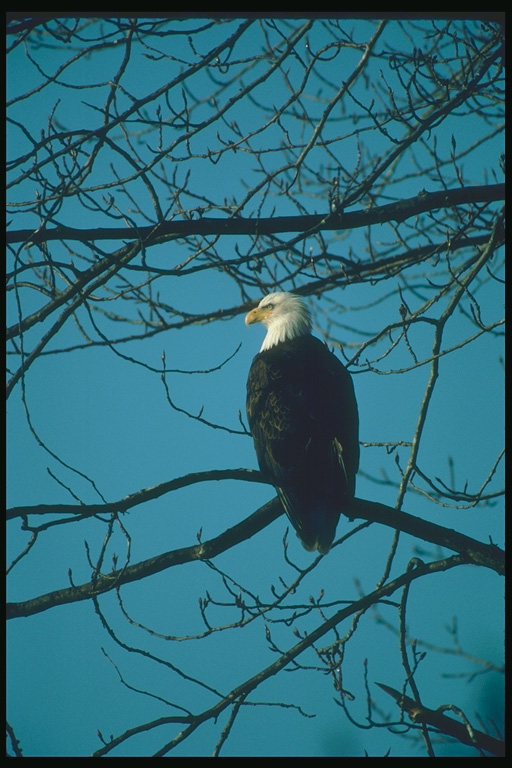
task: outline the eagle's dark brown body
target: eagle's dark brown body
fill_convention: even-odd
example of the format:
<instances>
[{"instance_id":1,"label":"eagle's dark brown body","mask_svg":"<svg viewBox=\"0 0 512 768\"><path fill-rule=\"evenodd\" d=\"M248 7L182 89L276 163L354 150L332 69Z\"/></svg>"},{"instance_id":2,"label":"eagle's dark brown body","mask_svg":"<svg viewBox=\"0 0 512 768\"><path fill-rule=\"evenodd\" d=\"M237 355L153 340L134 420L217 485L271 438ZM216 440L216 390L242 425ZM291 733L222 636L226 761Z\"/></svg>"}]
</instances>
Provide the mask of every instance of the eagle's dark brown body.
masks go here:
<instances>
[{"instance_id":1,"label":"eagle's dark brown body","mask_svg":"<svg viewBox=\"0 0 512 768\"><path fill-rule=\"evenodd\" d=\"M260 469L275 487L286 513L306 548L326 553L332 544L340 514L354 495L356 474L359 462L358 425L358 411L351 377L343 365L321 341L308 334L280 342L256 355L251 366L247 386L247 411Z\"/></svg>"}]
</instances>

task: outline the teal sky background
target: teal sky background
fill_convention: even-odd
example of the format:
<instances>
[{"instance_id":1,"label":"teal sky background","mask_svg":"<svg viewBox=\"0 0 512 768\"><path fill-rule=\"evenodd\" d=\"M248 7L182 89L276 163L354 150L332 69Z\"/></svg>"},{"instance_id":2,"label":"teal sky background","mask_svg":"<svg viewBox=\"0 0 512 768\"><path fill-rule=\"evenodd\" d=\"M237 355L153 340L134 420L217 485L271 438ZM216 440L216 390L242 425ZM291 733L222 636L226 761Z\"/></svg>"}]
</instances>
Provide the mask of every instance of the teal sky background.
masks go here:
<instances>
[{"instance_id":1,"label":"teal sky background","mask_svg":"<svg viewBox=\"0 0 512 768\"><path fill-rule=\"evenodd\" d=\"M54 350L84 342L79 330L70 320L24 377L31 432L18 383L7 406L7 506L71 502L67 486L86 504L100 501L90 482L68 466L91 478L108 502L194 471L257 466L251 437L205 426L168 407L159 372L164 351L168 367L186 371L217 369L209 373L173 373L166 376L171 396L179 407L239 432L239 412L245 417L245 383L250 363L262 343L263 328L246 328L242 312L229 320L166 332L116 347L142 364L123 359L110 348L95 346L55 355ZM8 717L26 756L87 756L100 747L97 730L106 738L174 711L166 702L176 702L197 712L217 700L210 691L182 680L168 667L114 644L88 601L57 608L8 623ZM486 715L500 712L502 692L497 674L479 675L470 686L462 673L474 668L469 660L434 650L452 646L450 628L455 615L465 653L501 665L503 648L503 589L497 574L469 566L420 580L412 587L407 619L412 634L430 644L416 678L428 707L452 702L471 715L483 701ZM502 337L486 335L443 358L418 461L424 473L451 485L451 456L456 486L475 493L488 475L503 445L504 397ZM364 755L410 755L411 741L390 734L385 728L367 731L351 725L338 705L330 680L317 672L302 673L286 670L260 687L238 717L221 755ZM199 529L206 541L242 520L275 495L269 486L231 481L197 484L136 508L121 517L130 537L132 563L196 542ZM111 592L99 601L115 632L131 648L144 648L225 693L274 660L261 623L195 640L169 643L127 622ZM197 599L207 591L221 603L227 596L221 575L199 561L175 568L123 588L124 608L135 621L165 635L186 635L203 630ZM96 558L105 534L105 524L95 519L51 527L14 569L8 583L8 600L22 600L68 586L70 568L75 585L90 580L86 546ZM361 443L411 440L430 371L427 365L403 375L379 375L351 368L359 405ZM114 46L62 73L61 82L15 107L13 114L34 137L44 127L53 104L60 98L56 113L67 128L92 128L100 124L105 87L81 91L65 85L111 79L123 54ZM333 551L309 578L305 595L325 590L327 600L351 600L374 587L383 572L394 533L375 524ZM336 335L350 358L364 330L371 334L397 320L400 297L376 303L397 285L354 285L313 302L321 322L314 333ZM364 694L365 659L369 684L379 682L399 688L403 678L397 639L371 611L362 618L355 640L347 645L344 686L355 698L348 709L362 723L367 709ZM264 600L271 599L271 586L295 578L295 571L284 561L282 543L287 521L281 517L252 539L218 557L213 565ZM403 510L481 540L504 545L503 502L480 509L439 507L420 494L407 493ZM160 280L159 289L169 304L190 312L237 306L241 298L225 274L208 272L178 280ZM251 158L238 153L214 166L198 159L177 165L178 173L192 172L190 186L220 200L243 196L241 181L250 179ZM356 495L394 506L397 489L370 478L397 477L395 461L382 447L363 447ZM157 66L141 45L135 47L126 80L136 98L153 91L176 71ZM19 47L7 68L8 98L30 90L41 78ZM217 724L207 723L170 755L210 755L227 718ZM115 756L147 755L173 737L169 726L129 740ZM483 184L502 146L498 137L471 155L473 184ZM479 289L478 300L489 323L503 313L503 286L491 279ZM57 220L76 227L105 226L105 218L68 200ZM393 571L400 573L412 556L437 557L434 549L403 535ZM151 263L174 264L190 255L181 241L151 249ZM418 357L428 354L432 343L432 326L411 327L410 342ZM445 349L468 336L468 318L459 313L447 324ZM406 179L407 167L389 194L412 196L430 184L421 177ZM15 520L8 526L8 563L29 541ZM48 73L71 53L58 45L37 54ZM362 231L345 232L337 247L341 254L365 248ZM401 344L383 363L382 370L412 365L407 349ZM435 135L439 155L449 155L452 125L448 120ZM8 152L17 156L27 149L21 130L8 128ZM291 629L276 624L271 638L284 650L296 642ZM290 532L289 553L302 568L312 560ZM399 24L391 21L380 47L405 43ZM255 106L230 113L244 131L258 115ZM480 129L477 115L465 135L457 134L457 147L472 146ZM224 238L217 246L224 259L232 257L243 238ZM108 548L122 561L128 545L119 530ZM14 201L33 198L35 186L28 180L14 190ZM113 180L106 162L95 168L90 184ZM350 20L361 40L369 38L374 22ZM185 36L173 37L173 56L188 55ZM275 215L294 213L286 198L274 198ZM211 47L227 33L221 26L201 39ZM396 625L396 606L381 606L381 619ZM311 214L326 202L309 198L306 189L302 202ZM369 131L359 136L372 150L383 138ZM25 313L35 309L41 297L23 294ZM33 215L16 216L16 228L36 226ZM212 84L197 78L194 95L199 99ZM492 488L504 487L504 466L498 465ZM143 184L137 184L141 206L152 216ZM263 705L282 701L296 704L311 717L303 717L295 708ZM308 36L311 46L323 44L320 25ZM212 615L220 624L229 619L220 605ZM347 164L356 138L342 144ZM245 56L262 43L249 35ZM380 706L394 715L392 702L378 695ZM9 324L17 319L15 302L7 306ZM416 300L420 307L428 289L418 285ZM340 520L338 536L357 525ZM81 318L88 333L98 338L85 313ZM407 447L396 451L403 468L407 460ZM445 754L466 754L462 748L447 746ZM51 244L54 259L64 254L59 244ZM112 330L105 319L96 319L105 334ZM28 349L41 331L26 334ZM360 55L356 51L346 62L348 71ZM262 294L256 285L249 298L258 301ZM343 304L343 311L332 309L329 299ZM217 126L212 126L209 139L214 147ZM425 146L413 161L429 156ZM120 244L102 243L106 251Z\"/></svg>"}]
</instances>

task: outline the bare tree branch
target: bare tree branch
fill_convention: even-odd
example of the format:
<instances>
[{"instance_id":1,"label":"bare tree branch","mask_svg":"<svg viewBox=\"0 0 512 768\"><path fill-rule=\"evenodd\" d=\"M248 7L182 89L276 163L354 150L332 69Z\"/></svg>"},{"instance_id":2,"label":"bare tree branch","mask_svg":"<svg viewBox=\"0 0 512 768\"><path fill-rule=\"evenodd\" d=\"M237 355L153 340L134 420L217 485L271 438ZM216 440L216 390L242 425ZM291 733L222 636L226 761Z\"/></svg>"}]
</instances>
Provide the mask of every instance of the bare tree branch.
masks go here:
<instances>
[{"instance_id":1,"label":"bare tree branch","mask_svg":"<svg viewBox=\"0 0 512 768\"><path fill-rule=\"evenodd\" d=\"M168 221L146 227L130 228L112 228L80 229L59 227L52 229L24 230L6 233L7 244L22 243L35 244L56 240L77 240L83 242L102 240L140 239L147 245L164 242L173 237L224 235L232 236L239 235L262 236L287 232L300 232L309 236L319 231L344 231L393 221L402 222L418 214L470 203L487 203L505 199L505 184L497 184L431 192L423 191L416 196L383 206L345 213L326 214L248 219L239 216L227 219L210 219L206 217L184 221Z\"/></svg>"},{"instance_id":2,"label":"bare tree branch","mask_svg":"<svg viewBox=\"0 0 512 768\"><path fill-rule=\"evenodd\" d=\"M276 497L254 512L250 517L211 540L193 546L171 551L98 577L80 586L63 589L23 602L8 604L6 617L13 618L32 615L56 606L90 598L136 580L150 576L172 567L197 560L210 560L230 548L252 537L284 513ZM464 563L478 565L493 569L500 574L504 575L504 552L492 544L485 544L459 533L374 502L354 498L353 509L354 516L373 522L378 522L426 541L460 553ZM94 508L98 512L98 504Z\"/></svg>"},{"instance_id":3,"label":"bare tree branch","mask_svg":"<svg viewBox=\"0 0 512 768\"><path fill-rule=\"evenodd\" d=\"M407 713L413 722L430 725L442 733L449 735L461 743L473 746L480 750L484 750L496 756L505 757L505 746L504 742L474 728L467 723L461 723L443 714L442 710L447 708L441 707L436 710L429 709L390 687L380 683L376 684L393 698L394 698L400 708Z\"/></svg>"}]
</instances>

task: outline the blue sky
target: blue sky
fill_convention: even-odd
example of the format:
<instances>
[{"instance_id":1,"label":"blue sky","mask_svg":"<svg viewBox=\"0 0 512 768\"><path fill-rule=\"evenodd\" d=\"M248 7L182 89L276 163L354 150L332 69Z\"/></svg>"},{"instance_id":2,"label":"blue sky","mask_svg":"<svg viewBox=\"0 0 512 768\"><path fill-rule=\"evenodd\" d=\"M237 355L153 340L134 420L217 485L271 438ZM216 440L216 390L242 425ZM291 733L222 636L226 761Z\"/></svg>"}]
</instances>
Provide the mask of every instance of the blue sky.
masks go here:
<instances>
[{"instance_id":1,"label":"blue sky","mask_svg":"<svg viewBox=\"0 0 512 768\"><path fill-rule=\"evenodd\" d=\"M7 440L8 506L72 502L68 489L86 504L100 501L88 477L109 502L193 471L257 466L250 436L207 427L169 407L159 372L164 351L168 367L190 372L223 366L209 373L169 373L166 380L173 400L180 407L237 432L245 406L245 383L250 363L261 344L264 329L245 326L240 313L229 320L174 330L115 347L143 364L135 364L106 347L93 346L59 354L52 350L84 343L79 329L69 321L25 376L24 388L32 429L28 425L19 383L8 401ZM102 596L99 604L120 639L132 648L145 648L167 664L122 649L107 635L90 602L58 607L26 619L12 620L8 628L8 716L26 756L87 756L100 747L98 728L105 738L172 712L171 701L198 711L214 703L213 694L171 672L171 664L225 692L274 661L261 621L241 630L225 630L203 640L169 641L153 635L190 635L203 630L197 599L207 593L222 604L228 597L221 573L267 601L282 578L288 584L297 574L283 559L282 540L287 521L281 517L258 535L214 560L220 574L203 563L189 563L123 588L124 609L140 627L126 622L112 593ZM475 492L487 477L504 443L502 336L486 334L443 358L417 461L425 474L451 484L449 459L453 458L456 487ZM381 729L366 731L350 725L339 706L329 678L318 673L285 671L259 688L236 722L222 755L357 755L410 754L411 744ZM459 636L466 654L500 664L503 650L502 586L496 573L468 566L417 581L412 589L407 615L411 633L432 646L450 647L452 619L457 615ZM196 542L199 529L205 541L242 520L273 496L272 488L259 484L230 481L197 484L136 508L121 517L130 538L131 563ZM8 586L10 600L22 600L68 586L70 568L75 585L91 578L86 548L97 558L107 530L104 519L50 527L13 570ZM404 374L381 375L358 367L352 370L359 406L362 444L412 440L429 373L428 364ZM55 114L70 129L97 127L106 89L74 90L67 85L111 80L123 54L115 46L63 72L59 83L14 107L13 115L35 136L45 127L49 109L60 99ZM375 524L332 552L309 577L297 600L325 591L325 600L350 600L373 589L385 569L393 532ZM319 336L327 329L324 312L349 358L364 338L398 319L398 280L337 289L318 302ZM368 659L368 679L399 688L403 677L397 638L371 611L361 619L356 640L347 645L344 686L355 697L349 708L356 721L365 722L364 665ZM462 673L475 669L470 660L429 648L416 676L428 707L451 702L472 714L479 702L500 700L498 677L489 672L469 685ZM178 179L191 172L190 188L224 204L259 179L253 158L239 151L210 166L199 157L205 148L192 144L193 158L187 164L185 144L175 147ZM503 504L468 509L434 505L424 494L407 493L403 510L484 541L503 545ZM242 299L225 273L209 271L156 283L163 301L188 313L235 307ZM370 478L399 478L395 454L404 468L409 450L405 445L389 456L383 446L363 446L357 495L394 506L397 488ZM179 70L176 61L159 67L154 52L136 45L125 81L137 99L154 90ZM497 138L471 151L482 128L476 116L467 134L457 132L457 148L471 152L470 182L483 185L502 147ZM413 196L433 181L409 176L411 166L428 159L428 145L402 159L388 196ZM28 91L41 77L19 47L8 69L8 96ZM210 755L227 719L205 725L171 755ZM114 223L68 198L56 219L73 227L110 226ZM502 316L503 286L491 280L479 285L477 297L488 324ZM116 756L149 754L172 738L175 731L161 729L127 742ZM179 263L191 253L182 240L151 249L151 263L162 267ZM423 558L438 557L435 548L402 535L393 573L399 574L420 546ZM446 350L469 336L472 325L461 311L448 322L444 342ZM410 342L418 357L429 356L433 326L420 323L410 330ZM342 255L365 249L364 233L355 229L330 246ZM48 72L71 54L59 44L34 54ZM228 115L245 131L260 118L256 106L243 103ZM413 362L403 343L382 361L382 371L399 370ZM17 556L29 539L15 520L9 525L8 561ZM348 130L344 141L333 145L347 167L356 168L356 139ZM448 157L456 121L448 120L435 134L439 156ZM295 213L288 199L278 195L264 200L264 215ZM244 237L225 237L216 246L225 260L249 245ZM122 563L127 551L127 538L119 528L108 545L108 566L114 552ZM406 293L411 312L422 305L430 289L425 279ZM371 130L358 136L364 151L385 151L384 137ZM272 625L272 639L284 650L296 641L288 626ZM393 21L379 45L400 47L405 41L399 24ZM288 545L294 561L304 567L312 560L290 532ZM90 187L114 180L106 159L87 181ZM190 85L189 104L210 92L212 82L198 78ZM13 156L28 149L21 131L7 133ZM142 181L132 187L141 208L151 215L151 205ZM374 23L350 20L361 42L371 37ZM33 183L29 180L12 191L14 201L33 198ZM122 335L132 331L96 316L102 332ZM306 187L300 201L311 214L326 202L312 197ZM44 297L23 291L24 312L34 311ZM184 36L172 39L175 58L191 55ZM227 33L219 26L200 39L210 47ZM214 146L216 130L229 136L228 123L213 126L204 140ZM220 624L231 621L229 610L218 605L211 613ZM317 25L307 39L319 48L327 32ZM386 249L390 231L376 230L374 247ZM382 618L396 625L396 604L381 607ZM34 215L16 216L16 228L36 226ZM261 39L250 35L243 53L259 50ZM154 133L135 146L143 153L157 142ZM499 464L491 488L503 488L504 468ZM349 73L360 54L349 49L344 65ZM113 186L117 203L128 212L130 202ZM24 340L29 349L42 332L38 326ZM85 312L80 319L91 337L98 338ZM283 700L316 717L303 717L293 708L274 705ZM69 258L57 243L52 245L52 258ZM161 184L161 205L165 210L171 194ZM190 112L195 120L207 113L207 103ZM258 197L248 203L243 215L258 211ZM130 171L117 157L111 157L119 174ZM394 705L381 696L378 704L392 714ZM283 161L262 156L268 170ZM437 318L443 306L438 302L427 315ZM17 317L15 303L8 305L10 323ZM341 520L338 535L356 525ZM263 148L273 133L255 139ZM285 98L278 89L266 103ZM260 299L261 291L255 285L249 298ZM290 79L301 69L291 61ZM116 110L131 100L121 95ZM368 98L361 84L355 94ZM182 201L197 206L192 195ZM333 310L331 299L345 308Z\"/></svg>"}]
</instances>

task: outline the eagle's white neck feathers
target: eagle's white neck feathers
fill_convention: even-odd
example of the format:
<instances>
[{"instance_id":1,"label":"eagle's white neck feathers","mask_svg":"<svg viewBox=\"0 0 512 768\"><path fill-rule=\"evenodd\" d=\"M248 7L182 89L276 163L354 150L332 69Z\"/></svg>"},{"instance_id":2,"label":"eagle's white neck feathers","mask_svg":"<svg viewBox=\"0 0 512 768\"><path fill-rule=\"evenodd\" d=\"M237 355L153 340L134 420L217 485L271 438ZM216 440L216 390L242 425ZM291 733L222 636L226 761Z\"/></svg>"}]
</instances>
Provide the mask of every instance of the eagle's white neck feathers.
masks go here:
<instances>
[{"instance_id":1,"label":"eagle's white neck feathers","mask_svg":"<svg viewBox=\"0 0 512 768\"><path fill-rule=\"evenodd\" d=\"M261 352L269 349L281 342L311 333L311 319L309 311L305 303L299 296L287 292L271 293L262 299L257 308L248 313L245 324L261 321L268 330L260 350Z\"/></svg>"}]
</instances>

